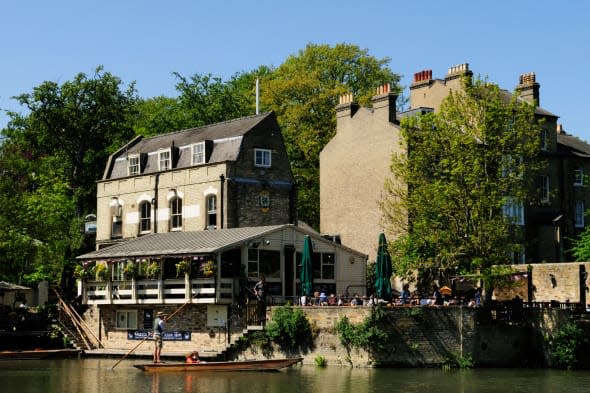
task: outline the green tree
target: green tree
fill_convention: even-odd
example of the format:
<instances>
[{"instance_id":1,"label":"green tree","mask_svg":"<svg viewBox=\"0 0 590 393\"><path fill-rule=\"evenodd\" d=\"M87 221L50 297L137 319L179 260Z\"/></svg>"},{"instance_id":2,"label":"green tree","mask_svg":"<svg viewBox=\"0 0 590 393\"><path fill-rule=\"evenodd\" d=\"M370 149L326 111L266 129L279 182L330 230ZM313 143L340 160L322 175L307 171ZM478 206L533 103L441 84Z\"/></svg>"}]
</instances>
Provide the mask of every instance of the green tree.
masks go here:
<instances>
[{"instance_id":1,"label":"green tree","mask_svg":"<svg viewBox=\"0 0 590 393\"><path fill-rule=\"evenodd\" d=\"M576 261L590 261L590 227L586 227L582 233L580 234L578 238L573 240L573 246L571 252L574 257Z\"/></svg>"},{"instance_id":2,"label":"green tree","mask_svg":"<svg viewBox=\"0 0 590 393\"><path fill-rule=\"evenodd\" d=\"M385 185L387 195L382 202L383 213L392 230L401 236L393 244L395 272L405 277L416 268L425 285L442 272L496 274L491 272L491 265L509 263L509 253L519 240L518 227L509 215L503 214L505 207L522 205L533 202L531 181L543 164L539 158L540 128L533 105L516 99L516 94L509 98L494 84L467 78L463 90L450 93L436 113L404 118L400 127L406 153L394 156L391 165L392 175Z\"/></svg>"},{"instance_id":3,"label":"green tree","mask_svg":"<svg viewBox=\"0 0 590 393\"><path fill-rule=\"evenodd\" d=\"M336 123L335 108L341 94L351 92L359 103L368 104L377 87L385 83L391 83L393 91L399 91L399 77L388 68L389 58L379 59L369 55L368 50L350 44L324 45L309 44L296 55L289 56L286 61L263 78L261 84L261 99L264 109L275 111L280 124L298 189L297 201L299 218L314 227L319 228L319 153L335 133Z\"/></svg>"},{"instance_id":4,"label":"green tree","mask_svg":"<svg viewBox=\"0 0 590 393\"><path fill-rule=\"evenodd\" d=\"M133 83L124 89L120 79L98 67L92 77L81 73L61 85L52 81L43 82L30 92L14 98L28 111L26 115L13 112L9 113L10 121L2 131L4 140L0 148L0 222L3 226L0 242L0 276L17 282L44 279L58 281L63 267L69 265L69 261L85 244L81 233L83 216L96 210L96 180L101 178L109 154L134 136L130 121L134 116L136 96Z\"/></svg>"}]
</instances>

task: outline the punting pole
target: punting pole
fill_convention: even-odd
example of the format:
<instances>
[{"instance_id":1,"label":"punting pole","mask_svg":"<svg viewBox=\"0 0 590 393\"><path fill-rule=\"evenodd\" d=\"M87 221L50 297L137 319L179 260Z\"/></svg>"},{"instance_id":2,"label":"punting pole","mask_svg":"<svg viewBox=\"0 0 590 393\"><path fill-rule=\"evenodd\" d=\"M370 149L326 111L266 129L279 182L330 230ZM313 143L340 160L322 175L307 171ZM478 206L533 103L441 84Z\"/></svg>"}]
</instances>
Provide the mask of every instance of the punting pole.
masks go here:
<instances>
[{"instance_id":1,"label":"punting pole","mask_svg":"<svg viewBox=\"0 0 590 393\"><path fill-rule=\"evenodd\" d=\"M122 361L126 358L132 353L142 344L150 337L148 336L147 336L143 339L134 347L128 352L111 367L110 366L110 370L112 370ZM164 318L165 323L166 322L176 315L179 312L186 306L192 302L190 300L182 305L170 315Z\"/></svg>"}]
</instances>

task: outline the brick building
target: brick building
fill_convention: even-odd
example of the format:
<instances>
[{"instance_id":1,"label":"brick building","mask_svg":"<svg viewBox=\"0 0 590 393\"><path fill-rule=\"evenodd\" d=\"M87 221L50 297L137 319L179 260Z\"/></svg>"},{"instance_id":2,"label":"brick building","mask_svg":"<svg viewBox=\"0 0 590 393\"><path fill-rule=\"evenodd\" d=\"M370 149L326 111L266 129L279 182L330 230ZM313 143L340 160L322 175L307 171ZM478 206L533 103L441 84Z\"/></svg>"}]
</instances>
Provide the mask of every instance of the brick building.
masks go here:
<instances>
[{"instance_id":1,"label":"brick building","mask_svg":"<svg viewBox=\"0 0 590 393\"><path fill-rule=\"evenodd\" d=\"M396 113L395 101L396 97L385 88L380 88L373 100L373 108L363 108L354 103L350 95L345 95L337 107L337 133L320 154L320 228L323 233L339 234L343 242L369 255L370 260L374 260L376 255L375 240L384 227L379 202L382 198L384 180L392 174L389 169L391 154L400 151L398 118L438 110L441 103L451 90L461 89L462 77L473 75L467 63L451 67L443 79L433 79L431 69L416 73L410 88L410 109L403 113ZM536 194L542 203L517 207L518 224L524 227L521 251L512 255L513 263L548 262L563 262L570 258L567 252L571 247L571 239L576 238L585 226L585 211L590 204L586 175L590 169L590 145L566 133L557 122L558 116L540 106L540 86L534 73L521 74L514 90L519 99L537 103L536 115L543 119L541 139L541 156L548 162L531 192ZM509 98L512 94L503 90L504 95Z\"/></svg>"}]
</instances>

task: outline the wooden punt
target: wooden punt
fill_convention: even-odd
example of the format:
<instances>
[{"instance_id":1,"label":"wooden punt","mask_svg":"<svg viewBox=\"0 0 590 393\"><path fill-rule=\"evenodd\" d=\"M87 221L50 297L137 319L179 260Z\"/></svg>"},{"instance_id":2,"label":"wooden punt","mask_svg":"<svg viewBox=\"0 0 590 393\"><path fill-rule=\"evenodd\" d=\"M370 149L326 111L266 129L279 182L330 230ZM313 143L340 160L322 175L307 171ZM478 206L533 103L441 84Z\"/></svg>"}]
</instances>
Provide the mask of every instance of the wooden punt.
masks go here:
<instances>
[{"instance_id":1,"label":"wooden punt","mask_svg":"<svg viewBox=\"0 0 590 393\"><path fill-rule=\"evenodd\" d=\"M137 364L133 366L145 372L177 372L230 371L274 371L291 366L302 361L304 358L285 358L281 359L253 360L221 362L180 363L157 363Z\"/></svg>"},{"instance_id":2,"label":"wooden punt","mask_svg":"<svg viewBox=\"0 0 590 393\"><path fill-rule=\"evenodd\" d=\"M0 351L0 360L32 360L50 358L64 358L76 356L80 355L82 351L74 349L63 349L47 350L38 349L34 350L26 350L4 351Z\"/></svg>"}]
</instances>

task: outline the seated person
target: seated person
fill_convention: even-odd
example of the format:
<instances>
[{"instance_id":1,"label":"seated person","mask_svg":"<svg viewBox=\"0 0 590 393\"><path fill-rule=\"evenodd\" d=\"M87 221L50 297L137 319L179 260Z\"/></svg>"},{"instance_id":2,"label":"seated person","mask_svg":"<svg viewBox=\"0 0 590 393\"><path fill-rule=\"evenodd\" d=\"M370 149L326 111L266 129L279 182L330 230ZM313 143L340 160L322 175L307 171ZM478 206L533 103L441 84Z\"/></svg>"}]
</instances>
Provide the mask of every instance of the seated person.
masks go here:
<instances>
[{"instance_id":1,"label":"seated person","mask_svg":"<svg viewBox=\"0 0 590 393\"><path fill-rule=\"evenodd\" d=\"M402 291L399 298L400 302L400 304L404 305L410 303L410 298L409 285L407 284L406 283L403 287Z\"/></svg>"},{"instance_id":2,"label":"seated person","mask_svg":"<svg viewBox=\"0 0 590 393\"><path fill-rule=\"evenodd\" d=\"M319 297L320 299L320 295L319 291L315 291L313 295L313 302L312 304L317 306L318 305L320 304Z\"/></svg>"},{"instance_id":3,"label":"seated person","mask_svg":"<svg viewBox=\"0 0 590 393\"><path fill-rule=\"evenodd\" d=\"M333 293L328 297L327 301L327 305L330 306L336 306L337 304L337 300L334 294Z\"/></svg>"},{"instance_id":4,"label":"seated person","mask_svg":"<svg viewBox=\"0 0 590 393\"><path fill-rule=\"evenodd\" d=\"M326 293L322 291L319 296L319 304L322 306L326 306L327 304L327 297Z\"/></svg>"},{"instance_id":5,"label":"seated person","mask_svg":"<svg viewBox=\"0 0 590 393\"><path fill-rule=\"evenodd\" d=\"M301 306L306 306L307 304L307 297L306 295L302 295L300 298L300 302Z\"/></svg>"},{"instance_id":6,"label":"seated person","mask_svg":"<svg viewBox=\"0 0 590 393\"><path fill-rule=\"evenodd\" d=\"M192 352L186 356L186 363L200 363L200 360L197 351L194 351Z\"/></svg>"}]
</instances>

